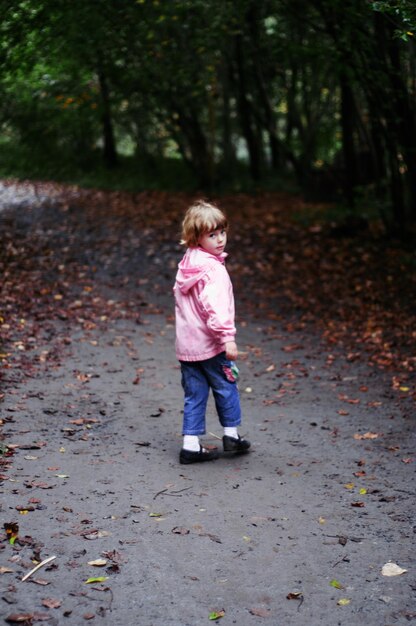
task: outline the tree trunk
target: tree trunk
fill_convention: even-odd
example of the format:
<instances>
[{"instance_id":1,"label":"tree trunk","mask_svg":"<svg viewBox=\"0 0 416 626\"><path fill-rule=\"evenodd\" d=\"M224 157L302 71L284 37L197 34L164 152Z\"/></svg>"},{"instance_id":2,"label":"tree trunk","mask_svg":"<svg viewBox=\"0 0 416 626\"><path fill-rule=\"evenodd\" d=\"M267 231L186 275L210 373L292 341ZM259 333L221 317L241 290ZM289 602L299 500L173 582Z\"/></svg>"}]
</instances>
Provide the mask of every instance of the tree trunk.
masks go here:
<instances>
[{"instance_id":1,"label":"tree trunk","mask_svg":"<svg viewBox=\"0 0 416 626\"><path fill-rule=\"evenodd\" d=\"M200 185L205 189L212 190L214 184L210 153L208 143L196 113L192 110L186 111L181 108L177 107L178 117L178 123L185 138L190 152L192 167L198 179Z\"/></svg>"},{"instance_id":2,"label":"tree trunk","mask_svg":"<svg viewBox=\"0 0 416 626\"><path fill-rule=\"evenodd\" d=\"M107 167L111 169L118 165L118 161L115 143L110 101L108 85L104 70L101 67L98 72L98 76L100 89L102 114L103 141L104 143L104 161Z\"/></svg>"},{"instance_id":3,"label":"tree trunk","mask_svg":"<svg viewBox=\"0 0 416 626\"><path fill-rule=\"evenodd\" d=\"M341 112L342 142L345 174L344 177L344 194L349 207L353 208L355 203L354 200L354 189L356 181L356 161L354 143L354 115L355 111L353 94L345 72L341 72L340 76L341 96Z\"/></svg>"},{"instance_id":4,"label":"tree trunk","mask_svg":"<svg viewBox=\"0 0 416 626\"><path fill-rule=\"evenodd\" d=\"M281 165L281 152L277 132L275 115L270 101L263 69L261 56L260 43L259 22L261 18L259 11L259 5L256 1L250 8L247 14L247 21L249 30L251 35L253 51L252 57L255 80L259 96L259 102L263 112L262 116L265 128L268 134L272 170L277 171Z\"/></svg>"},{"instance_id":5,"label":"tree trunk","mask_svg":"<svg viewBox=\"0 0 416 626\"><path fill-rule=\"evenodd\" d=\"M257 137L253 127L253 119L251 105L247 97L247 84L243 56L243 48L241 35L237 35L235 39L237 74L237 103L240 121L244 137L246 141L249 154L250 166L250 172L254 181L259 181L261 177L261 152Z\"/></svg>"},{"instance_id":6,"label":"tree trunk","mask_svg":"<svg viewBox=\"0 0 416 626\"><path fill-rule=\"evenodd\" d=\"M221 70L222 100L222 143L223 165L227 176L235 170L236 161L236 157L232 139L231 111L230 98L230 67L227 59L225 59Z\"/></svg>"}]
</instances>

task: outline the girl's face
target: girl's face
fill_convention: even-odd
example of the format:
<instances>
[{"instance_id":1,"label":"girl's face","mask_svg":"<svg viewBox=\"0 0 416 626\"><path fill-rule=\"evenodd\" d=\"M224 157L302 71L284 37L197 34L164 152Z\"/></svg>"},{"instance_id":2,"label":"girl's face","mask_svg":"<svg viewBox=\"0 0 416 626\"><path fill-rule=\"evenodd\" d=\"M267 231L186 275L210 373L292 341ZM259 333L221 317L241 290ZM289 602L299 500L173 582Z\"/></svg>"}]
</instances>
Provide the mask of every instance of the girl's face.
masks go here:
<instances>
[{"instance_id":1,"label":"girl's face","mask_svg":"<svg viewBox=\"0 0 416 626\"><path fill-rule=\"evenodd\" d=\"M227 241L227 230L223 228L219 228L212 231L208 232L201 236L198 243L203 249L211 254L218 256L224 251Z\"/></svg>"}]
</instances>

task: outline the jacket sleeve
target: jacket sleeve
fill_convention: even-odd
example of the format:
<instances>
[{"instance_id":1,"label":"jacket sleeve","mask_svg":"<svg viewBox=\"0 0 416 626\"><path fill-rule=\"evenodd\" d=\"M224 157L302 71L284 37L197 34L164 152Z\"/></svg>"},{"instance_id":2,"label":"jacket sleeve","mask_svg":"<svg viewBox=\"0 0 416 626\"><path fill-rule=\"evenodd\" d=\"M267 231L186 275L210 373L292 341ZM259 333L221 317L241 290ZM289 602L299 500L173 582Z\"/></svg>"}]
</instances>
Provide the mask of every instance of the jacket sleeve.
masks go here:
<instances>
[{"instance_id":1,"label":"jacket sleeve","mask_svg":"<svg viewBox=\"0 0 416 626\"><path fill-rule=\"evenodd\" d=\"M211 268L207 275L202 289L199 295L199 300L203 311L206 317L206 321L208 329L218 340L222 344L235 340L236 331L235 324L235 308L232 284L227 271L224 265L218 263L218 266Z\"/></svg>"}]
</instances>

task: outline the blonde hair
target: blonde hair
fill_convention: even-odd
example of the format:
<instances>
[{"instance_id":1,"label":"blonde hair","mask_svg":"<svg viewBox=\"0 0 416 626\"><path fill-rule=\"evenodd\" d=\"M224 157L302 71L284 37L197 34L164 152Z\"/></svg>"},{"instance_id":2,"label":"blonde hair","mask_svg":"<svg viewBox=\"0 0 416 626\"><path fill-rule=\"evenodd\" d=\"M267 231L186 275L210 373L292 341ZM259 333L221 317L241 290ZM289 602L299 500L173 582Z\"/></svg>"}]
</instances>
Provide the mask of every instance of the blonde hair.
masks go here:
<instances>
[{"instance_id":1,"label":"blonde hair","mask_svg":"<svg viewBox=\"0 0 416 626\"><path fill-rule=\"evenodd\" d=\"M196 202L187 209L182 224L182 237L180 243L190 247L197 247L200 239L206 233L211 232L219 228L223 229L227 229L228 225L228 220L224 213L214 205L201 200Z\"/></svg>"}]
</instances>

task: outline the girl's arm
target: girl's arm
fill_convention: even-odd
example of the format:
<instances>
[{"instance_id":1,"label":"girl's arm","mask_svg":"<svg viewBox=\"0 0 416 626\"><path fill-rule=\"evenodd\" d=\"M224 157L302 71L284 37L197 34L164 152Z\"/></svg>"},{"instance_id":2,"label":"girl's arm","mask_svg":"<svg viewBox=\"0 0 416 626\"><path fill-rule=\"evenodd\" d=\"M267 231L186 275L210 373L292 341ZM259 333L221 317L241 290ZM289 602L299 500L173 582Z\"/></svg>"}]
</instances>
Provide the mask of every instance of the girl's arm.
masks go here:
<instances>
[{"instance_id":1,"label":"girl's arm","mask_svg":"<svg viewBox=\"0 0 416 626\"><path fill-rule=\"evenodd\" d=\"M234 356L226 356L233 361L237 354L237 347L235 343L235 339L236 331L234 319L234 300L232 286L231 282L225 267L221 265L211 271L207 281L200 293L199 299L206 316L206 323L209 330L224 346L224 350Z\"/></svg>"}]
</instances>

